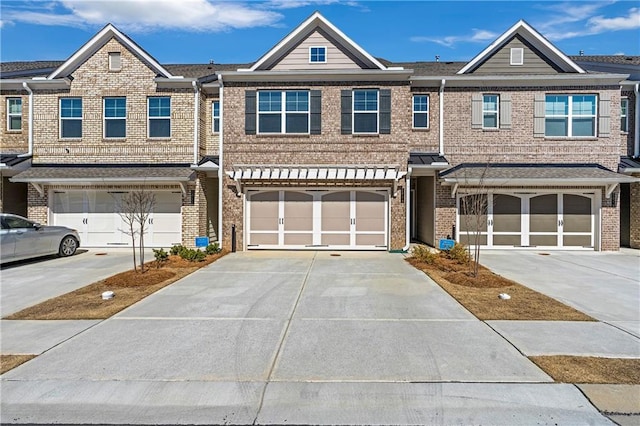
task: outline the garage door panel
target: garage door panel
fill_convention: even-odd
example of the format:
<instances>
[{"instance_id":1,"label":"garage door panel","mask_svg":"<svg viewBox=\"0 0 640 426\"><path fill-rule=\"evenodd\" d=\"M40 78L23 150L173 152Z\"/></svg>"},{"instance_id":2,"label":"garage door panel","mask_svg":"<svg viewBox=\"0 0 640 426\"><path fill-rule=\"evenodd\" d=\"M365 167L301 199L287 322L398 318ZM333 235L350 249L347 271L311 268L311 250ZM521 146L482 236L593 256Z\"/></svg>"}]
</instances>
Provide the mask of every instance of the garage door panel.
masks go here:
<instances>
[{"instance_id":1,"label":"garage door panel","mask_svg":"<svg viewBox=\"0 0 640 426\"><path fill-rule=\"evenodd\" d=\"M249 212L250 216L250 229L257 231L273 231L278 229L279 211L279 191L271 191L269 192L252 194L251 199Z\"/></svg>"},{"instance_id":2,"label":"garage door panel","mask_svg":"<svg viewBox=\"0 0 640 426\"><path fill-rule=\"evenodd\" d=\"M350 246L350 241L351 237L350 234L323 234L321 238L321 244L328 246Z\"/></svg>"},{"instance_id":3,"label":"garage door panel","mask_svg":"<svg viewBox=\"0 0 640 426\"><path fill-rule=\"evenodd\" d=\"M463 233L465 234L461 233L459 237L460 243L467 245L473 245L477 244L482 245L487 245L488 240L488 236L485 234Z\"/></svg>"},{"instance_id":4,"label":"garage door panel","mask_svg":"<svg viewBox=\"0 0 640 426\"><path fill-rule=\"evenodd\" d=\"M535 246L558 246L558 239L557 235L529 235L530 245Z\"/></svg>"},{"instance_id":5,"label":"garage door panel","mask_svg":"<svg viewBox=\"0 0 640 426\"><path fill-rule=\"evenodd\" d=\"M385 245L385 235L381 234L356 234L356 245L361 246L381 246Z\"/></svg>"},{"instance_id":6,"label":"garage door panel","mask_svg":"<svg viewBox=\"0 0 640 426\"><path fill-rule=\"evenodd\" d=\"M284 245L302 246L313 245L313 233L309 233L297 234L289 233L284 235Z\"/></svg>"},{"instance_id":7,"label":"garage door panel","mask_svg":"<svg viewBox=\"0 0 640 426\"><path fill-rule=\"evenodd\" d=\"M284 231L313 231L313 195L297 192L285 192L284 199Z\"/></svg>"},{"instance_id":8,"label":"garage door panel","mask_svg":"<svg viewBox=\"0 0 640 426\"><path fill-rule=\"evenodd\" d=\"M520 197L503 194L496 194L493 198L493 219L494 223L493 228L494 232L521 232L521 201Z\"/></svg>"},{"instance_id":9,"label":"garage door panel","mask_svg":"<svg viewBox=\"0 0 640 426\"><path fill-rule=\"evenodd\" d=\"M460 216L459 220L461 232L486 232L487 230L488 198L486 194L474 194L470 195L467 195L460 198Z\"/></svg>"},{"instance_id":10,"label":"garage door panel","mask_svg":"<svg viewBox=\"0 0 640 426\"><path fill-rule=\"evenodd\" d=\"M557 198L557 194L549 194L533 197L530 200L530 212L529 216L530 222L530 232L553 232L557 231L558 221Z\"/></svg>"},{"instance_id":11,"label":"garage door panel","mask_svg":"<svg viewBox=\"0 0 640 426\"><path fill-rule=\"evenodd\" d=\"M275 233L250 233L250 237L249 242L250 245L278 245L279 243L278 238L279 234Z\"/></svg>"},{"instance_id":12,"label":"garage door panel","mask_svg":"<svg viewBox=\"0 0 640 426\"><path fill-rule=\"evenodd\" d=\"M584 247L589 247L592 245L591 240L591 235L563 235L563 246Z\"/></svg>"},{"instance_id":13,"label":"garage door panel","mask_svg":"<svg viewBox=\"0 0 640 426\"><path fill-rule=\"evenodd\" d=\"M499 246L517 246L521 245L521 234L513 235L497 235L493 234L493 244Z\"/></svg>"},{"instance_id":14,"label":"garage door panel","mask_svg":"<svg viewBox=\"0 0 640 426\"><path fill-rule=\"evenodd\" d=\"M324 195L321 200L321 225L322 231L349 231L351 226L350 215L351 209L350 202L351 196L350 191L344 191L342 192L337 192Z\"/></svg>"},{"instance_id":15,"label":"garage door panel","mask_svg":"<svg viewBox=\"0 0 640 426\"><path fill-rule=\"evenodd\" d=\"M592 228L592 222L591 199L587 197L576 195L566 194L563 198L563 212L564 232L590 232Z\"/></svg>"}]
</instances>

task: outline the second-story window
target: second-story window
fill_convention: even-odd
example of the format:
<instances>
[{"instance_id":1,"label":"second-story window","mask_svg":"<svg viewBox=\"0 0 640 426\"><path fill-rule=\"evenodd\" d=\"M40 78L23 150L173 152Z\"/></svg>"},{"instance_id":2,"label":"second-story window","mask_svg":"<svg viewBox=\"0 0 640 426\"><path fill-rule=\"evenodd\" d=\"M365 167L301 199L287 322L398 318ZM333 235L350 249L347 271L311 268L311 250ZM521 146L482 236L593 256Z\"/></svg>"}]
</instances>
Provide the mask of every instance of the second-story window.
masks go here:
<instances>
[{"instance_id":1,"label":"second-story window","mask_svg":"<svg viewBox=\"0 0 640 426\"><path fill-rule=\"evenodd\" d=\"M60 138L82 138L82 125L83 107L81 98L60 98Z\"/></svg>"},{"instance_id":2,"label":"second-story window","mask_svg":"<svg viewBox=\"0 0 640 426\"><path fill-rule=\"evenodd\" d=\"M215 133L219 133L220 131L220 102L218 101L213 101L212 104L212 132Z\"/></svg>"},{"instance_id":3,"label":"second-story window","mask_svg":"<svg viewBox=\"0 0 640 426\"><path fill-rule=\"evenodd\" d=\"M378 90L353 90L353 133L378 133Z\"/></svg>"},{"instance_id":4,"label":"second-story window","mask_svg":"<svg viewBox=\"0 0 640 426\"><path fill-rule=\"evenodd\" d=\"M151 138L169 138L171 135L171 101L170 97L150 97L148 100L148 136Z\"/></svg>"},{"instance_id":5,"label":"second-story window","mask_svg":"<svg viewBox=\"0 0 640 426\"><path fill-rule=\"evenodd\" d=\"M7 98L7 130L12 131L17 131L22 130L22 98Z\"/></svg>"},{"instance_id":6,"label":"second-story window","mask_svg":"<svg viewBox=\"0 0 640 426\"><path fill-rule=\"evenodd\" d=\"M285 133L302 134L309 133L309 91L258 91L258 133Z\"/></svg>"},{"instance_id":7,"label":"second-story window","mask_svg":"<svg viewBox=\"0 0 640 426\"><path fill-rule=\"evenodd\" d=\"M483 129L497 129L499 126L499 99L498 95L488 95L484 94L483 97Z\"/></svg>"},{"instance_id":8,"label":"second-story window","mask_svg":"<svg viewBox=\"0 0 640 426\"><path fill-rule=\"evenodd\" d=\"M596 136L596 95L547 95L545 99L545 136L584 137L592 137Z\"/></svg>"},{"instance_id":9,"label":"second-story window","mask_svg":"<svg viewBox=\"0 0 640 426\"><path fill-rule=\"evenodd\" d=\"M427 129L429 126L429 95L413 95L413 128L418 129Z\"/></svg>"},{"instance_id":10,"label":"second-story window","mask_svg":"<svg viewBox=\"0 0 640 426\"><path fill-rule=\"evenodd\" d=\"M109 97L104 99L104 138L126 138L126 97Z\"/></svg>"},{"instance_id":11,"label":"second-story window","mask_svg":"<svg viewBox=\"0 0 640 426\"><path fill-rule=\"evenodd\" d=\"M621 113L620 115L621 119L621 123L620 128L622 132L628 132L628 98L622 98L621 101Z\"/></svg>"},{"instance_id":12,"label":"second-story window","mask_svg":"<svg viewBox=\"0 0 640 426\"><path fill-rule=\"evenodd\" d=\"M320 46L313 46L309 48L309 62L312 63L325 63L327 62L326 51L326 47Z\"/></svg>"}]
</instances>

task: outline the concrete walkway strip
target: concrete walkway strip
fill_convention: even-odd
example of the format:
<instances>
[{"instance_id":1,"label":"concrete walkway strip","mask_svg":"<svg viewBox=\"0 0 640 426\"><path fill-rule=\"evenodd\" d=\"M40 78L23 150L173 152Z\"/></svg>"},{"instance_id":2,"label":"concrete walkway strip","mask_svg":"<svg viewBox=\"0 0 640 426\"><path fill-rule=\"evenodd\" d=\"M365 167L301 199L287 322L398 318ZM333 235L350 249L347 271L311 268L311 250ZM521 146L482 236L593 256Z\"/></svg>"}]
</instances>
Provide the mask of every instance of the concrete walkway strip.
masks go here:
<instances>
[{"instance_id":1,"label":"concrete walkway strip","mask_svg":"<svg viewBox=\"0 0 640 426\"><path fill-rule=\"evenodd\" d=\"M56 320L42 321L2 320L0 323L0 349L2 354L40 354L48 350L99 323L99 320L90 320L70 321Z\"/></svg>"},{"instance_id":2,"label":"concrete walkway strip","mask_svg":"<svg viewBox=\"0 0 640 426\"><path fill-rule=\"evenodd\" d=\"M607 324L599 322L536 321L488 321L487 323L527 356L550 355L568 355L619 358L640 358L640 338Z\"/></svg>"},{"instance_id":3,"label":"concrete walkway strip","mask_svg":"<svg viewBox=\"0 0 640 426\"><path fill-rule=\"evenodd\" d=\"M562 384L497 384L475 383L270 383L267 388L263 407L257 418L257 424L308 424L331 425L336 424L353 425L390 424L417 425L449 425L482 424L502 425L565 424L614 425L611 421L601 415L574 386Z\"/></svg>"},{"instance_id":4,"label":"concrete walkway strip","mask_svg":"<svg viewBox=\"0 0 640 426\"><path fill-rule=\"evenodd\" d=\"M640 385L622 385L600 384L582 384L578 386L594 405L601 411L609 413L626 414L633 414L640 415Z\"/></svg>"}]
</instances>

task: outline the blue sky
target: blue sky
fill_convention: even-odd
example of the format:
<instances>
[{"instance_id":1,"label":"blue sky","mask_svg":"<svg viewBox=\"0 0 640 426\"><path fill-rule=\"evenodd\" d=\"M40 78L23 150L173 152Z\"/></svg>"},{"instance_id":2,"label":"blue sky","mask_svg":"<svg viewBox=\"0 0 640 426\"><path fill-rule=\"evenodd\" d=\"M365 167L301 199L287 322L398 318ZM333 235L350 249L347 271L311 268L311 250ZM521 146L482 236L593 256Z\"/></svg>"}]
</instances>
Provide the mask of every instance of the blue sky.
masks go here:
<instances>
[{"instance_id":1,"label":"blue sky","mask_svg":"<svg viewBox=\"0 0 640 426\"><path fill-rule=\"evenodd\" d=\"M468 61L520 19L524 19L568 55L577 55L581 49L586 54L615 54L640 55L640 1L396 1L282 0L260 1L168 0L47 0L28 1L2 0L0 4L0 58L3 62L27 60L65 60L108 22L113 23L162 63L206 63L212 60L218 63L243 63L255 61L310 15L317 10L372 55L394 61L433 60L437 54L442 61Z\"/></svg>"}]
</instances>

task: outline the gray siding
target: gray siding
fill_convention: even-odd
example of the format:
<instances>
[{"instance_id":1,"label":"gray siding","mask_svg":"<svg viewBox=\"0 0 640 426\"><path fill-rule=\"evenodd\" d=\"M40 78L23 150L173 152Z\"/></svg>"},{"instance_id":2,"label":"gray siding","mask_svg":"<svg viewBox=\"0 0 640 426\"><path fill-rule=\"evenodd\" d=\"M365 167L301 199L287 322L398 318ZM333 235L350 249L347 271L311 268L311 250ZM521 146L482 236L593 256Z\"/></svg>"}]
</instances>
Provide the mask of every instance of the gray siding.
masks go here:
<instances>
[{"instance_id":1,"label":"gray siding","mask_svg":"<svg viewBox=\"0 0 640 426\"><path fill-rule=\"evenodd\" d=\"M517 74L558 74L559 70L546 60L544 56L526 43L520 37L516 36L508 42L498 51L472 72L474 74L492 74L496 75ZM511 48L524 48L524 65L510 65L510 56Z\"/></svg>"},{"instance_id":2,"label":"gray siding","mask_svg":"<svg viewBox=\"0 0 640 426\"><path fill-rule=\"evenodd\" d=\"M338 69L360 69L363 67L356 61L336 43L329 38L322 30L316 30L284 56L279 62L274 65L271 69L276 70L315 70ZM309 48L312 47L324 46L327 50L327 59L326 63L309 63Z\"/></svg>"}]
</instances>

